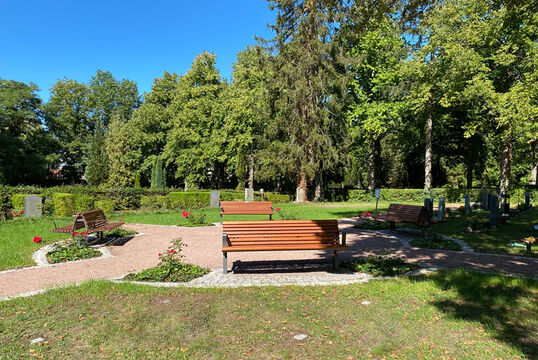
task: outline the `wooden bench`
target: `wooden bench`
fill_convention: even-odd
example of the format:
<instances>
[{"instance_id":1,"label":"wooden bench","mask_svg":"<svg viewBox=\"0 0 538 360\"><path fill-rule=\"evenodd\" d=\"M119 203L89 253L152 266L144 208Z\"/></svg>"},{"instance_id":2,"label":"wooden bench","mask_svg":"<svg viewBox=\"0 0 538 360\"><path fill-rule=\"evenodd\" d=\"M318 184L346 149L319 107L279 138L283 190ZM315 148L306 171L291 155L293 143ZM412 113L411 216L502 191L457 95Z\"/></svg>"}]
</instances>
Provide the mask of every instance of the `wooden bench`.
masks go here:
<instances>
[{"instance_id":1,"label":"wooden bench","mask_svg":"<svg viewBox=\"0 0 538 360\"><path fill-rule=\"evenodd\" d=\"M341 243L337 220L278 220L274 221L224 221L223 226L222 242L223 262L223 273L227 273L227 252L262 251L305 250L325 250L334 251L333 260L333 268L339 269L338 250L346 249L346 234L342 232Z\"/></svg>"},{"instance_id":2,"label":"wooden bench","mask_svg":"<svg viewBox=\"0 0 538 360\"><path fill-rule=\"evenodd\" d=\"M431 217L429 213L426 208L422 206L399 204L390 204L387 210L385 220L390 222L390 229L395 230L395 222L406 223L412 223L417 225L421 227L426 227L430 225L431 221Z\"/></svg>"},{"instance_id":3,"label":"wooden bench","mask_svg":"<svg viewBox=\"0 0 538 360\"><path fill-rule=\"evenodd\" d=\"M98 238L102 238L104 231L109 231L121 226L125 223L121 222L115 222L109 223L103 210L99 209L81 213L76 213L74 216L74 220L72 224L51 230L51 232L72 233L84 229L89 233L97 233Z\"/></svg>"},{"instance_id":4,"label":"wooden bench","mask_svg":"<svg viewBox=\"0 0 538 360\"><path fill-rule=\"evenodd\" d=\"M267 202L255 201L251 202L229 201L220 201L220 219L222 225L223 219L223 215L269 215L269 219L272 220L273 210L272 202Z\"/></svg>"}]
</instances>

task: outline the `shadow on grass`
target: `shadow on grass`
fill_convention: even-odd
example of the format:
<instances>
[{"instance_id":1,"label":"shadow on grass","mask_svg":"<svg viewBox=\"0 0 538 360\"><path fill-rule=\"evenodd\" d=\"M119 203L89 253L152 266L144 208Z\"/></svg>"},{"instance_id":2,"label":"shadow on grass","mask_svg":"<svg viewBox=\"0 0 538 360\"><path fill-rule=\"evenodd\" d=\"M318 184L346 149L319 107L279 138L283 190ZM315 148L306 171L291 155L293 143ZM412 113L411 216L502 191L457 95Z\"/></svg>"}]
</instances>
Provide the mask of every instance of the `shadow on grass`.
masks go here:
<instances>
[{"instance_id":1,"label":"shadow on grass","mask_svg":"<svg viewBox=\"0 0 538 360\"><path fill-rule=\"evenodd\" d=\"M498 339L519 349L531 358L538 358L538 282L528 279L512 278L499 275L487 275L469 272L462 270L455 271L444 271L427 277L427 279L433 280L442 290L455 291L458 296L450 298L441 296L433 301L433 305L445 313L455 318L479 322Z\"/></svg>"},{"instance_id":2,"label":"shadow on grass","mask_svg":"<svg viewBox=\"0 0 538 360\"><path fill-rule=\"evenodd\" d=\"M355 211L346 210L348 211L343 210L341 211L330 211L331 216L333 216L340 219L343 218L357 217L357 216L360 212L364 212L366 210L360 209L359 209Z\"/></svg>"}]
</instances>

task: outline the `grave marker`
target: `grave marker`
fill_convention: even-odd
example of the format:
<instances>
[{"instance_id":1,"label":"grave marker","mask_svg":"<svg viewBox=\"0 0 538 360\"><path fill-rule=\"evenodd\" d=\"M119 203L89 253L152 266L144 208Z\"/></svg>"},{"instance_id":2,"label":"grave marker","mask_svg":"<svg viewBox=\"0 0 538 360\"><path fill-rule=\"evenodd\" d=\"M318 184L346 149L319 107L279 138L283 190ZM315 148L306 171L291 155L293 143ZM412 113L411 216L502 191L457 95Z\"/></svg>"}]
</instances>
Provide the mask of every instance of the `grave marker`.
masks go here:
<instances>
[{"instance_id":1,"label":"grave marker","mask_svg":"<svg viewBox=\"0 0 538 360\"><path fill-rule=\"evenodd\" d=\"M424 206L428 212L431 218L432 215L433 217L433 198L425 198L424 201Z\"/></svg>"},{"instance_id":2,"label":"grave marker","mask_svg":"<svg viewBox=\"0 0 538 360\"><path fill-rule=\"evenodd\" d=\"M470 215L472 211L471 210L469 194L465 194L465 214L466 216Z\"/></svg>"},{"instance_id":3,"label":"grave marker","mask_svg":"<svg viewBox=\"0 0 538 360\"><path fill-rule=\"evenodd\" d=\"M482 209L484 210L488 210L488 194L487 192L483 192L482 195Z\"/></svg>"},{"instance_id":4,"label":"grave marker","mask_svg":"<svg viewBox=\"0 0 538 360\"><path fill-rule=\"evenodd\" d=\"M525 208L526 210L530 208L530 194L529 192L525 192Z\"/></svg>"},{"instance_id":5,"label":"grave marker","mask_svg":"<svg viewBox=\"0 0 538 360\"><path fill-rule=\"evenodd\" d=\"M440 221L445 221L446 217L446 197L440 197L439 199L438 206L437 219Z\"/></svg>"},{"instance_id":6,"label":"grave marker","mask_svg":"<svg viewBox=\"0 0 538 360\"><path fill-rule=\"evenodd\" d=\"M491 195L489 200L490 208L490 219L489 224L490 222L490 228L495 228L497 223L497 207L498 209L497 201L497 197L493 195Z\"/></svg>"},{"instance_id":7,"label":"grave marker","mask_svg":"<svg viewBox=\"0 0 538 360\"><path fill-rule=\"evenodd\" d=\"M210 207L212 208L216 208L220 207L220 191L216 190L212 190L210 193Z\"/></svg>"},{"instance_id":8,"label":"grave marker","mask_svg":"<svg viewBox=\"0 0 538 360\"><path fill-rule=\"evenodd\" d=\"M245 202L253 201L254 199L254 189L252 188L245 188Z\"/></svg>"},{"instance_id":9,"label":"grave marker","mask_svg":"<svg viewBox=\"0 0 538 360\"><path fill-rule=\"evenodd\" d=\"M306 201L305 196L304 190L300 187L299 186L296 190L296 202L299 203L304 203Z\"/></svg>"},{"instance_id":10,"label":"grave marker","mask_svg":"<svg viewBox=\"0 0 538 360\"><path fill-rule=\"evenodd\" d=\"M25 217L38 217L42 216L42 198L39 196L33 195L29 195L24 198L24 213Z\"/></svg>"}]
</instances>

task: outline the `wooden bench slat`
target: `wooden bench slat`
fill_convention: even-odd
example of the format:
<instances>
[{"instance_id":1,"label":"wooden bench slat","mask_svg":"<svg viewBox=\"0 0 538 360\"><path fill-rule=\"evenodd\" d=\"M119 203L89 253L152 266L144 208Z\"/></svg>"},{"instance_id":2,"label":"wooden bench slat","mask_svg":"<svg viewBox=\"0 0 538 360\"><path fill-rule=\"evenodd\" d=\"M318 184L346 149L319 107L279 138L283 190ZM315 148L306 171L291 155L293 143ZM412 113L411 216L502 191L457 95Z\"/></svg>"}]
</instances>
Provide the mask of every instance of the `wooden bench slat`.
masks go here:
<instances>
[{"instance_id":1,"label":"wooden bench slat","mask_svg":"<svg viewBox=\"0 0 538 360\"><path fill-rule=\"evenodd\" d=\"M271 246L268 246L261 248L258 246L235 246L222 248L224 252L230 252L253 251L275 251L298 250L336 250L347 249L347 246L343 245L332 245L328 246L320 245L310 245L305 246L301 245L292 245L280 246L275 245Z\"/></svg>"}]
</instances>

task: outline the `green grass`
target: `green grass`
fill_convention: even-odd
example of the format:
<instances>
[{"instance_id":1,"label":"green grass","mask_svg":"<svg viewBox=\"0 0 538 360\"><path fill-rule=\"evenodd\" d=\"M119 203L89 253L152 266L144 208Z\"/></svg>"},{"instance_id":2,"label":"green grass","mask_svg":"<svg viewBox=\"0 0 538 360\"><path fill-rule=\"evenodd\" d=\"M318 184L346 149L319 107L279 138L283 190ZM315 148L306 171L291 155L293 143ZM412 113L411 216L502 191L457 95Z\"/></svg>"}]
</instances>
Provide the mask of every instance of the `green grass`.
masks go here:
<instances>
[{"instance_id":1,"label":"green grass","mask_svg":"<svg viewBox=\"0 0 538 360\"><path fill-rule=\"evenodd\" d=\"M376 359L387 358L410 359L533 359L538 355L538 282L493 275L486 275L457 270L423 277L371 282L365 284L325 287L277 287L222 289L157 288L146 286L92 282L80 286L54 290L29 298L22 298L3 303L0 309L0 357L8 359L39 357L50 359L109 358L135 359L140 358L165 359ZM42 336L46 341L31 346L30 340ZM303 333L309 336L303 341L294 340L292 336Z\"/></svg>"},{"instance_id":2,"label":"green grass","mask_svg":"<svg viewBox=\"0 0 538 360\"><path fill-rule=\"evenodd\" d=\"M514 218L509 219L506 224L498 224L496 228L483 233L461 233L465 223L464 216L458 217L454 216L450 217L446 223L436 223L431 226L431 231L437 232L461 239L467 242L475 251L493 253L509 254L538 257L538 246L533 246L533 250L530 254L523 248L513 248L509 247L510 242L519 242L525 237L530 236L538 236L537 231L534 230L532 221L538 219L538 208L531 208L533 209L520 214Z\"/></svg>"},{"instance_id":3,"label":"green grass","mask_svg":"<svg viewBox=\"0 0 538 360\"><path fill-rule=\"evenodd\" d=\"M423 238L416 238L410 241L410 245L414 247L436 249L447 250L462 251L461 246L455 242L450 240L444 239L438 236L430 236Z\"/></svg>"},{"instance_id":4,"label":"green grass","mask_svg":"<svg viewBox=\"0 0 538 360\"><path fill-rule=\"evenodd\" d=\"M398 257L378 256L374 256L348 261L343 263L342 266L352 271L370 274L376 276L390 276L401 275L416 269L418 268L418 266L407 262L402 258Z\"/></svg>"},{"instance_id":5,"label":"green grass","mask_svg":"<svg viewBox=\"0 0 538 360\"><path fill-rule=\"evenodd\" d=\"M4 222L0 222L0 270L35 265L31 257L33 252L44 245L52 243L61 239L65 239L68 235L59 233L50 233L50 230L54 228L53 219L50 217L40 217L42 218L30 219L20 218L13 220ZM39 236L43 238L41 242L37 244L33 242L34 236ZM64 225L70 219L64 219L56 222L58 226Z\"/></svg>"}]
</instances>

